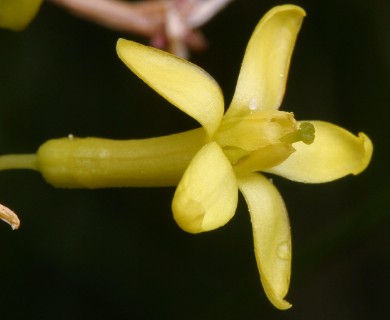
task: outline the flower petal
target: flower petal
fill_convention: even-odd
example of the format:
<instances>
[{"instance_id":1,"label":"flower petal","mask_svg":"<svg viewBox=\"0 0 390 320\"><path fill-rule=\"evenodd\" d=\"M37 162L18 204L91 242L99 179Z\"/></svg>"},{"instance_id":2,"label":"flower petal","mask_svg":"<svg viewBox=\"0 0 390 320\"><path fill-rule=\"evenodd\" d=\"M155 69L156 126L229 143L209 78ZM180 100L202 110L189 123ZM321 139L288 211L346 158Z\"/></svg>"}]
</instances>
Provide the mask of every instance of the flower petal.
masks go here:
<instances>
[{"instance_id":1,"label":"flower petal","mask_svg":"<svg viewBox=\"0 0 390 320\"><path fill-rule=\"evenodd\" d=\"M174 218L180 227L187 232L196 233L212 230L225 225L233 216L237 207L238 195L238 190L236 178L232 166L217 143L211 142L203 147L195 156L186 170L176 190L172 205Z\"/></svg>"},{"instance_id":2,"label":"flower petal","mask_svg":"<svg viewBox=\"0 0 390 320\"><path fill-rule=\"evenodd\" d=\"M238 180L239 188L247 202L249 209L253 230L255 255L262 283L266 294L268 298L276 308L284 310L292 306L284 298L288 291L291 271L291 240L289 220L283 200L277 190L269 180L260 174L252 173L243 177Z\"/></svg>"},{"instance_id":3,"label":"flower petal","mask_svg":"<svg viewBox=\"0 0 390 320\"><path fill-rule=\"evenodd\" d=\"M10 29L14 31L20 31L24 29L31 21L37 13L41 5L43 0L0 0L0 27Z\"/></svg>"},{"instance_id":4,"label":"flower petal","mask_svg":"<svg viewBox=\"0 0 390 320\"><path fill-rule=\"evenodd\" d=\"M205 71L199 67L185 60L176 57L166 52L123 39L119 39L117 43L117 52L120 58L134 73L166 99L178 108L197 120L206 130L210 138L216 130L222 118L224 111L224 107L223 96L220 88L214 79Z\"/></svg>"},{"instance_id":5,"label":"flower petal","mask_svg":"<svg viewBox=\"0 0 390 320\"><path fill-rule=\"evenodd\" d=\"M236 89L231 105L226 114L228 117L241 115L258 110L271 110L278 109L284 96L285 88L291 57L295 43L296 38L304 16L305 16L305 11L299 7L292 5L284 5L275 7L268 12L261 20L257 26L247 46Z\"/></svg>"},{"instance_id":6,"label":"flower petal","mask_svg":"<svg viewBox=\"0 0 390 320\"><path fill-rule=\"evenodd\" d=\"M296 151L286 160L279 165L266 171L296 181L310 183L320 183L335 180L349 174L357 175L367 167L371 159L373 151L373 146L371 141L363 132L356 136L344 129L330 123L319 121L309 121L315 126L315 138L313 143L309 145L300 142L293 144Z\"/></svg>"}]
</instances>

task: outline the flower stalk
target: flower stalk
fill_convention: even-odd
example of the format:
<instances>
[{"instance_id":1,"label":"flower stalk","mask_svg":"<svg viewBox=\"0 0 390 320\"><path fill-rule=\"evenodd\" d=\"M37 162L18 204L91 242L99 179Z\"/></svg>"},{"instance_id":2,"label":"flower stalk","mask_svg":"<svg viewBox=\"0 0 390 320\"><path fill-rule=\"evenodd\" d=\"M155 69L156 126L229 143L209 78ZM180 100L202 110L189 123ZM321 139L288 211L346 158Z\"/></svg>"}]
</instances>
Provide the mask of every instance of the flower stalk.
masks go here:
<instances>
[{"instance_id":1,"label":"flower stalk","mask_svg":"<svg viewBox=\"0 0 390 320\"><path fill-rule=\"evenodd\" d=\"M6 170L21 169L30 169L37 170L37 158L36 154L11 154L7 155L4 155L0 156L0 171Z\"/></svg>"}]
</instances>

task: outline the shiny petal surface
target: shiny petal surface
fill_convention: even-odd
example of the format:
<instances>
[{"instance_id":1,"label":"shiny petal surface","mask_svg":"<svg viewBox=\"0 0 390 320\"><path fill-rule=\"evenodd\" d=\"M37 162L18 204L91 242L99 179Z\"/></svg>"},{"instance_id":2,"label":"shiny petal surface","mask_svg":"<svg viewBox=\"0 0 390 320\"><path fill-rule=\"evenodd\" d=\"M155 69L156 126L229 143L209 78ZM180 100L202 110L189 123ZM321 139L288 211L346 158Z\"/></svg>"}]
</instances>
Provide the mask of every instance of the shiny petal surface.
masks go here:
<instances>
[{"instance_id":1,"label":"shiny petal surface","mask_svg":"<svg viewBox=\"0 0 390 320\"><path fill-rule=\"evenodd\" d=\"M117 52L120 58L135 74L172 104L198 121L205 129L209 137L213 135L222 118L224 111L224 107L223 96L220 88L216 82L209 74L199 67L185 60L176 57L166 52L123 39L119 39L117 45Z\"/></svg>"},{"instance_id":2,"label":"shiny petal surface","mask_svg":"<svg viewBox=\"0 0 390 320\"><path fill-rule=\"evenodd\" d=\"M349 174L357 175L367 167L371 159L373 151L373 146L371 141L363 132L356 136L344 129L330 123L319 121L309 121L315 126L315 138L313 143L309 145L299 142L292 145L296 150L290 157L279 165L267 171L284 177L288 179L300 182L313 183L319 183L331 181L338 179Z\"/></svg>"},{"instance_id":3,"label":"shiny petal surface","mask_svg":"<svg viewBox=\"0 0 390 320\"><path fill-rule=\"evenodd\" d=\"M31 21L37 13L41 5L43 0L0 0L0 27L16 31L20 31L24 29Z\"/></svg>"},{"instance_id":4,"label":"shiny petal surface","mask_svg":"<svg viewBox=\"0 0 390 320\"><path fill-rule=\"evenodd\" d=\"M283 200L277 190L271 182L261 174L253 173L243 177L238 180L239 188L248 204L253 230L255 254L260 276L266 295L275 307L283 310L291 307L291 304L284 300L289 288L291 269L291 241L289 220Z\"/></svg>"},{"instance_id":5,"label":"shiny petal surface","mask_svg":"<svg viewBox=\"0 0 390 320\"><path fill-rule=\"evenodd\" d=\"M302 8L292 5L284 5L273 8L262 18L249 41L245 54L236 89L231 105L226 114L228 117L241 115L262 110L270 110L278 109L280 105L284 95L287 77L291 58L297 35L300 29L305 12Z\"/></svg>"},{"instance_id":6,"label":"shiny petal surface","mask_svg":"<svg viewBox=\"0 0 390 320\"><path fill-rule=\"evenodd\" d=\"M236 178L232 166L217 143L211 142L203 147L192 160L185 172L176 190L172 205L174 218L180 227L187 232L196 233L212 230L225 225L233 216L237 207L238 193L238 188Z\"/></svg>"}]
</instances>

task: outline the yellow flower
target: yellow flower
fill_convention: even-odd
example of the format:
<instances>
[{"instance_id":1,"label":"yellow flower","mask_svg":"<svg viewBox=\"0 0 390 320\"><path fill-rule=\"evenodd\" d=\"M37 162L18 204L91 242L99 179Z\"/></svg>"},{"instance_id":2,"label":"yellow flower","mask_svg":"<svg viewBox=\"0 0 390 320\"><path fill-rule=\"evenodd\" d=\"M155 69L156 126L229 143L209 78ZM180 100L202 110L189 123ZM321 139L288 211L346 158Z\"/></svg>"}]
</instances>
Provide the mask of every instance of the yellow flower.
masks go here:
<instances>
[{"instance_id":1,"label":"yellow flower","mask_svg":"<svg viewBox=\"0 0 390 320\"><path fill-rule=\"evenodd\" d=\"M222 92L215 80L202 69L188 62L162 51L120 38L117 45L118 55L131 70L150 86L174 105L198 121L203 127L185 132L157 138L118 141L96 138L77 138L70 136L66 138L49 140L40 147L36 155L6 155L0 157L0 170L20 168L39 169L46 181L57 187L88 188L141 186L177 186L172 205L174 218L181 228L194 234L215 229L227 223L235 213L240 189L248 205L253 229L255 254L262 284L270 301L279 309L288 309L291 305L284 299L288 291L291 265L291 241L289 220L283 200L275 187L260 171L276 174L295 181L314 183L331 181L349 174L358 174L366 168L372 156L373 146L368 137L362 133L356 136L337 126L322 121L309 121L297 122L292 113L278 111L283 97L292 51L305 13L303 9L291 4L272 8L262 19L256 28L248 44L234 96L230 106L225 114Z\"/></svg>"},{"instance_id":2,"label":"yellow flower","mask_svg":"<svg viewBox=\"0 0 390 320\"><path fill-rule=\"evenodd\" d=\"M37 13L41 5L43 0L0 0L0 27L3 28L10 29L15 31L19 31L25 28L31 21Z\"/></svg>"},{"instance_id":3,"label":"yellow flower","mask_svg":"<svg viewBox=\"0 0 390 320\"><path fill-rule=\"evenodd\" d=\"M190 63L163 52L133 42L120 39L117 46L118 55L135 74L174 105L198 121L206 132L205 143L191 161L177 187L172 206L175 220L184 230L194 233L212 230L226 224L233 216L237 207L238 189L242 192L248 204L252 222L256 257L262 283L268 298L279 309L289 308L290 304L283 299L287 293L290 279L291 249L290 226L285 206L281 197L271 182L257 171L274 173L296 181L317 183L334 180L349 174L358 174L368 166L372 152L372 145L367 136L362 133L357 137L337 126L319 121L303 122L301 126L294 119L292 113L278 111L284 94L288 70L295 40L305 13L303 9L289 5L274 8L265 15L256 28L248 44L233 100L225 115L222 95L219 86L205 71Z\"/></svg>"}]
</instances>

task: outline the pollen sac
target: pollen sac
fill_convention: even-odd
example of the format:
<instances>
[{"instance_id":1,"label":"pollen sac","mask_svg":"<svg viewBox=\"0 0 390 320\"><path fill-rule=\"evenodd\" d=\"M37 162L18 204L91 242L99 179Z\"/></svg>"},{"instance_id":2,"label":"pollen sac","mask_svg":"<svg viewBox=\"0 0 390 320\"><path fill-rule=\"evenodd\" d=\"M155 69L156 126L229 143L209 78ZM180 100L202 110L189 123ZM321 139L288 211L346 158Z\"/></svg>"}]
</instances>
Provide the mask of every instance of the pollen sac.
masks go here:
<instances>
[{"instance_id":1,"label":"pollen sac","mask_svg":"<svg viewBox=\"0 0 390 320\"><path fill-rule=\"evenodd\" d=\"M312 123L308 122L302 122L299 126L300 137L302 142L306 144L310 144L314 142L315 136L315 129Z\"/></svg>"}]
</instances>

